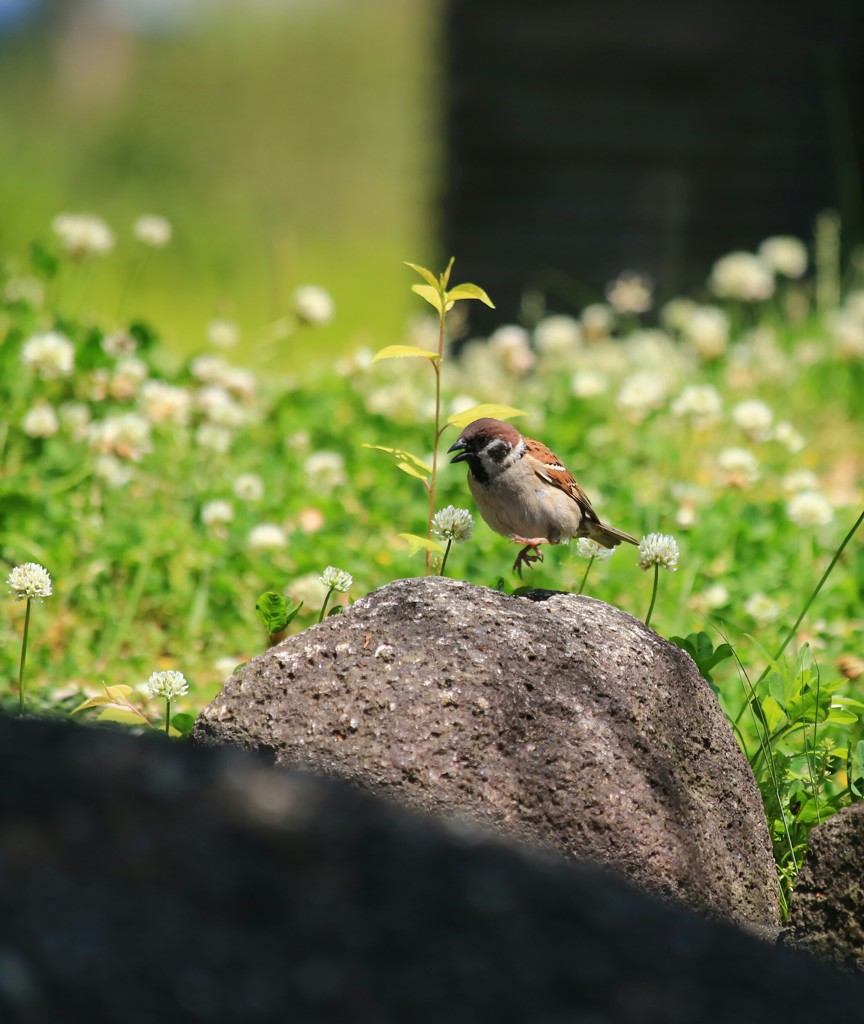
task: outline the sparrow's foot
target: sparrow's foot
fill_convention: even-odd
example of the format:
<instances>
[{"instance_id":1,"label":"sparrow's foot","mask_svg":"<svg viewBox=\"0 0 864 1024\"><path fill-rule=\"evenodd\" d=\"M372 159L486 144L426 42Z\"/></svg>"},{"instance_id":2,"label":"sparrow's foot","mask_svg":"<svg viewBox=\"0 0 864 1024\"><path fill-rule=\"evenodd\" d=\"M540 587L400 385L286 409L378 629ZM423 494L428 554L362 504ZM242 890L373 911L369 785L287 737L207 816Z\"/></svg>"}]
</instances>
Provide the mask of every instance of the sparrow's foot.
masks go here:
<instances>
[{"instance_id":1,"label":"sparrow's foot","mask_svg":"<svg viewBox=\"0 0 864 1024\"><path fill-rule=\"evenodd\" d=\"M525 545L518 554L514 562L513 569L522 579L522 566L530 566L534 563L543 561L543 554L540 550L540 545L545 544L550 542L545 537L529 539L515 536L512 539L516 542Z\"/></svg>"}]
</instances>

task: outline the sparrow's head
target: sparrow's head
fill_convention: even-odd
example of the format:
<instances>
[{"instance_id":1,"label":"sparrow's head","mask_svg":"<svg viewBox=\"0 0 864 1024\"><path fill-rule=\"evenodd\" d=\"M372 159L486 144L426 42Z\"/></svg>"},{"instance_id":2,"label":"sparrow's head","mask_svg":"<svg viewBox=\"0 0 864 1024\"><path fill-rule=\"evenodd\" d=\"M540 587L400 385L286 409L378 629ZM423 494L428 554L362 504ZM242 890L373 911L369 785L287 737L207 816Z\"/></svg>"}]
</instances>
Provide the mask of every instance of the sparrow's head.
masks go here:
<instances>
[{"instance_id":1,"label":"sparrow's head","mask_svg":"<svg viewBox=\"0 0 864 1024\"><path fill-rule=\"evenodd\" d=\"M509 423L491 418L482 418L472 422L464 429L456 442L449 448L447 452L457 452L450 463L467 461L471 472L482 482L506 469L524 453L525 442L518 430Z\"/></svg>"}]
</instances>

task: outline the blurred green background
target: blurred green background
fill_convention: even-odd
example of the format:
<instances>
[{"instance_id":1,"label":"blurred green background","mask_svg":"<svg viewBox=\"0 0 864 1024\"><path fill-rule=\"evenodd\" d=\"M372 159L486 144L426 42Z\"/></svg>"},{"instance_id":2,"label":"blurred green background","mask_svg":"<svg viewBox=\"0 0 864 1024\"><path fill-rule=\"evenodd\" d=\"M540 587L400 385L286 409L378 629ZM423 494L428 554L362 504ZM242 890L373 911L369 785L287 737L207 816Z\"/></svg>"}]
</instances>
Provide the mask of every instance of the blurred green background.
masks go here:
<instances>
[{"instance_id":1,"label":"blurred green background","mask_svg":"<svg viewBox=\"0 0 864 1024\"><path fill-rule=\"evenodd\" d=\"M333 324L316 332L314 350L287 341L274 358L281 370L304 364L318 354L398 341L417 301L408 292L412 277L402 260L436 263L431 231L438 164L436 30L439 5L433 0L277 0L267 3L198 4L195 15L160 22L158 31L130 31L104 14L113 5L60 5L56 14L30 30L0 35L0 131L4 143L0 169L0 252L23 266L32 240L50 237L50 221L59 212L90 212L104 217L117 234L117 250L89 264L78 314L94 315L107 327L120 316L142 316L157 326L172 349L185 353L204 347L206 325L214 315L235 318L248 350L269 324L288 313L294 287L311 282L329 289L337 306ZM175 227L172 243L136 267L142 248L131 236L131 222L144 212L165 215Z\"/></svg>"}]
</instances>

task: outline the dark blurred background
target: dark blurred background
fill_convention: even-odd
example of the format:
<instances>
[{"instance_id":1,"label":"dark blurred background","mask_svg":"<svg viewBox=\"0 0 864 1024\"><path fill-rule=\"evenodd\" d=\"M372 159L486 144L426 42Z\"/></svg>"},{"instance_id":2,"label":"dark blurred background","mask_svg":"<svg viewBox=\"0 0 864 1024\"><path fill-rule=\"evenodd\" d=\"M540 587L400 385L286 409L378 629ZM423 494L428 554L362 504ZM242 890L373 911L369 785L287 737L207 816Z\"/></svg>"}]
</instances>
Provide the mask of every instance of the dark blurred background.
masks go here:
<instances>
[{"instance_id":1,"label":"dark blurred background","mask_svg":"<svg viewBox=\"0 0 864 1024\"><path fill-rule=\"evenodd\" d=\"M862 240L860 168L864 7L860 0L730 1L722 5L580 0L26 0L0 0L0 203L0 245L20 258L60 211L89 211L105 217L118 234L118 252L90 269L89 302L111 314L126 288L132 251L128 225L141 213L162 213L174 223L174 241L137 276L129 311L161 322L179 349L195 348L211 316L232 316L250 339L283 314L294 286L312 281L333 292L338 316L317 338L319 351L397 340L414 306L403 259L435 265L456 254L458 276L482 283L499 307L474 327L520 318L525 292L551 309L573 310L602 296L604 284L627 268L652 275L661 298L698 288L715 258L778 233L810 238L814 216L827 207L839 211L847 248ZM284 360L306 361L310 353L287 348Z\"/></svg>"}]
</instances>

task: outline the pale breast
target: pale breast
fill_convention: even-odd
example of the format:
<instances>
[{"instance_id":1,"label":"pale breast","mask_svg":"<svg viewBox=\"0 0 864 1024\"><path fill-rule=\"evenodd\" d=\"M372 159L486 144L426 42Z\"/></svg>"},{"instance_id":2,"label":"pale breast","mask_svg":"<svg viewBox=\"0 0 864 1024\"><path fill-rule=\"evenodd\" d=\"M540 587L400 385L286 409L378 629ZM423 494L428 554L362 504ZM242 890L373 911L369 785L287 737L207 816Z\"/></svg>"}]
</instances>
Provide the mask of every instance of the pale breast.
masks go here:
<instances>
[{"instance_id":1,"label":"pale breast","mask_svg":"<svg viewBox=\"0 0 864 1024\"><path fill-rule=\"evenodd\" d=\"M546 537L552 544L579 535L582 516L577 503L558 488L544 483L534 476L513 470L502 473L482 485L469 473L469 486L482 517L493 530L506 536L518 536L527 538Z\"/></svg>"}]
</instances>

